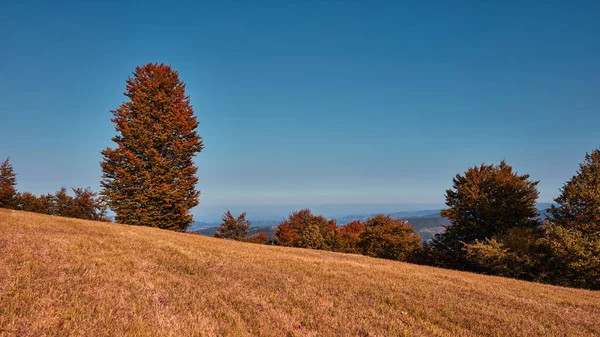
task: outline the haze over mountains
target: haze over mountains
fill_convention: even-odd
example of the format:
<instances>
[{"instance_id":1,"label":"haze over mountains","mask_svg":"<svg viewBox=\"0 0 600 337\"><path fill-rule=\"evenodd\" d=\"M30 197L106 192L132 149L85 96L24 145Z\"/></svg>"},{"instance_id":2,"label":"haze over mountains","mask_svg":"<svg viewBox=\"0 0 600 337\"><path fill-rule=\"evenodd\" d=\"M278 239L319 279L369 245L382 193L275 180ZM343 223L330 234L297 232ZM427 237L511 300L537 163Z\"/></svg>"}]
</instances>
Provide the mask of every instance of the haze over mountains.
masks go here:
<instances>
[{"instance_id":1,"label":"haze over mountains","mask_svg":"<svg viewBox=\"0 0 600 337\"><path fill-rule=\"evenodd\" d=\"M440 215L441 209L427 209L423 210L403 211L383 213L397 219L407 220L415 229L415 230L425 241L431 239L435 234L443 232L445 226L450 225L450 220ZM250 230L250 235L263 231L265 231L272 239L277 226L286 216L282 216L278 219L261 219L253 220L250 213L249 215L252 223ZM199 221L192 224L188 230L192 232L197 232L209 236L213 236L221 221ZM334 217L338 225L343 225L349 222L357 220L363 221L373 216L378 213L368 213L364 214L356 214ZM540 216L544 216L545 212L552 204L550 203L540 203L537 205Z\"/></svg>"}]
</instances>

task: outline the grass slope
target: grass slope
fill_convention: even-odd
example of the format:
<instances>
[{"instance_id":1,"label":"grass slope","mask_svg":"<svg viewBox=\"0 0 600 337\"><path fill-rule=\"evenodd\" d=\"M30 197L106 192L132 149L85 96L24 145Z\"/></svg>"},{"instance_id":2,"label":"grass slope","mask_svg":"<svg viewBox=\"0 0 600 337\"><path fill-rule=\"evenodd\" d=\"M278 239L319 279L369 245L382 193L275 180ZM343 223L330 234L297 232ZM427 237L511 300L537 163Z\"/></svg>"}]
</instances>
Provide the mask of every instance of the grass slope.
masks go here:
<instances>
[{"instance_id":1,"label":"grass slope","mask_svg":"<svg viewBox=\"0 0 600 337\"><path fill-rule=\"evenodd\" d=\"M139 336L243 336L247 335L282 336L554 336L600 335L600 292L571 289L414 265L353 255L242 243L162 230L54 217L0 209L0 335L13 336L63 335L86 336L134 335Z\"/></svg>"}]
</instances>

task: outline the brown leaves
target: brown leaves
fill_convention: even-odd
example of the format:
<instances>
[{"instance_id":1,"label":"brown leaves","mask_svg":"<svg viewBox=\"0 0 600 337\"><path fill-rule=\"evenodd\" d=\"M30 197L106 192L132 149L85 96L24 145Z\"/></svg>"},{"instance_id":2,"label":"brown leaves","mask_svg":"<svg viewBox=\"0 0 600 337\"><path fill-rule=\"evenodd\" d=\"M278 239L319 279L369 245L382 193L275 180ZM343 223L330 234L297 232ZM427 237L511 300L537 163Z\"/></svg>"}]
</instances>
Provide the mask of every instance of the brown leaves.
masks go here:
<instances>
[{"instance_id":1,"label":"brown leaves","mask_svg":"<svg viewBox=\"0 0 600 337\"><path fill-rule=\"evenodd\" d=\"M151 63L137 67L132 77L127 80L126 95L130 100L113 111L115 128L118 133L113 139L118 147L114 149L107 149L102 152L104 159L101 165L103 171L102 194L106 197L111 208L115 211L117 222L135 225L143 225L178 230L185 230L193 220L189 210L198 204L199 191L195 190L197 169L193 164L193 156L204 148L202 140L196 131L198 123L185 90L185 84L180 80L177 72L167 65Z\"/></svg>"}]
</instances>

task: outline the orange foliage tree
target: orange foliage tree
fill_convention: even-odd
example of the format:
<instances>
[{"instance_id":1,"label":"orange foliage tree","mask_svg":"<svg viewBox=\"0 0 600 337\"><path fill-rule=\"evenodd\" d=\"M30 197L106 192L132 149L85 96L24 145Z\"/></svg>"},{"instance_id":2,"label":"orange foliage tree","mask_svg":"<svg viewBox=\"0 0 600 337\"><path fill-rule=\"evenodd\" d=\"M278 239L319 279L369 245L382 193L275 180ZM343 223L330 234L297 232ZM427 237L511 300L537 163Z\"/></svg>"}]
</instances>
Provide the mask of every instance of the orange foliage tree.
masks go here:
<instances>
[{"instance_id":1,"label":"orange foliage tree","mask_svg":"<svg viewBox=\"0 0 600 337\"><path fill-rule=\"evenodd\" d=\"M251 235L244 240L247 242L259 244L269 244L271 243L271 239L268 234L264 231Z\"/></svg>"},{"instance_id":2,"label":"orange foliage tree","mask_svg":"<svg viewBox=\"0 0 600 337\"><path fill-rule=\"evenodd\" d=\"M313 215L309 209L304 209L295 212L290 215L288 219L280 223L276 229L275 238L275 243L279 245L297 247L301 247L321 249L334 249L337 226L335 220L329 220L319 215Z\"/></svg>"},{"instance_id":3,"label":"orange foliage tree","mask_svg":"<svg viewBox=\"0 0 600 337\"><path fill-rule=\"evenodd\" d=\"M536 201L539 194L536 187L539 182L530 180L528 174L520 175L508 164L503 161L498 165L482 165L470 168L462 175L456 175L453 181L453 188L446 191L446 204L449 208L442 211L441 215L450 219L452 224L446 227L445 232L437 235L434 239L431 246L437 264L446 267L475 270L472 262L467 261L464 249L466 244L472 244L478 241L504 236L510 231L518 229L527 230L535 230L539 225L537 217Z\"/></svg>"},{"instance_id":4,"label":"orange foliage tree","mask_svg":"<svg viewBox=\"0 0 600 337\"><path fill-rule=\"evenodd\" d=\"M116 222L134 225L143 225L183 231L193 222L190 209L199 203L199 191L195 190L197 169L193 162L193 157L203 149L203 141L196 131L198 123L189 99L185 92L185 83L179 79L179 74L167 65L150 63L137 68L127 82L125 95L130 99L112 112L117 135L111 139L116 143L116 148L107 148L103 152L101 192L116 215Z\"/></svg>"},{"instance_id":5,"label":"orange foliage tree","mask_svg":"<svg viewBox=\"0 0 600 337\"><path fill-rule=\"evenodd\" d=\"M414 228L406 221L395 219L389 216L379 214L367 220L364 225L364 229L360 235L359 245L364 255L382 258L405 261L412 259L414 253L420 249L420 245L421 237L414 232Z\"/></svg>"},{"instance_id":6,"label":"orange foliage tree","mask_svg":"<svg viewBox=\"0 0 600 337\"><path fill-rule=\"evenodd\" d=\"M336 239L336 245L335 250L340 252L351 253L360 253L361 251L359 246L360 236L364 231L365 223L359 220L355 220L346 224L342 227L338 229Z\"/></svg>"}]
</instances>

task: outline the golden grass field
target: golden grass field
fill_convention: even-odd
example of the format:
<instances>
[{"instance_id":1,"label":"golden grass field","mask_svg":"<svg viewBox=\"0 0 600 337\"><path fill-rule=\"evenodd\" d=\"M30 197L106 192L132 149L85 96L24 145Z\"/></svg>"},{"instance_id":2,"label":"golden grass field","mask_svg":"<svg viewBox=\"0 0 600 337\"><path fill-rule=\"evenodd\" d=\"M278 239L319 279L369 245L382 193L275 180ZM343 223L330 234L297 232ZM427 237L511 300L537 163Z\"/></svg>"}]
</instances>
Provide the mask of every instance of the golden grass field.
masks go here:
<instances>
[{"instance_id":1,"label":"golden grass field","mask_svg":"<svg viewBox=\"0 0 600 337\"><path fill-rule=\"evenodd\" d=\"M0 209L0 335L5 336L385 336L600 336L600 293L434 268L347 254L242 243L156 229L71 219Z\"/></svg>"}]
</instances>

